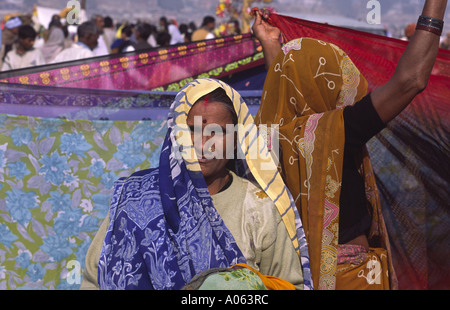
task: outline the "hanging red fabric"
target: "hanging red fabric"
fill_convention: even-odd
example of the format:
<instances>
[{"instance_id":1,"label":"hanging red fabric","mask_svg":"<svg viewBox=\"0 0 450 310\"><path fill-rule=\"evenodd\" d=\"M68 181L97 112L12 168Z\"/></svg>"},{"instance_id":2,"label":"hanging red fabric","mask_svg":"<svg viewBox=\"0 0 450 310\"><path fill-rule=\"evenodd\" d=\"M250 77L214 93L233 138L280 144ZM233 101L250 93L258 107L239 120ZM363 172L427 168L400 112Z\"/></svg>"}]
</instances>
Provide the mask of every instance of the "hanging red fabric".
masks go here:
<instances>
[{"instance_id":1,"label":"hanging red fabric","mask_svg":"<svg viewBox=\"0 0 450 310\"><path fill-rule=\"evenodd\" d=\"M346 52L357 66L369 82L370 89L380 86L389 80L394 72L398 61L403 53L409 42L401 40L350 29L295 18L272 13L269 17L269 22L281 30L285 42L301 37L310 37L336 44ZM430 81L429 90L434 90L436 85L440 87L439 92L443 98L449 98L450 94L450 51L440 49Z\"/></svg>"}]
</instances>

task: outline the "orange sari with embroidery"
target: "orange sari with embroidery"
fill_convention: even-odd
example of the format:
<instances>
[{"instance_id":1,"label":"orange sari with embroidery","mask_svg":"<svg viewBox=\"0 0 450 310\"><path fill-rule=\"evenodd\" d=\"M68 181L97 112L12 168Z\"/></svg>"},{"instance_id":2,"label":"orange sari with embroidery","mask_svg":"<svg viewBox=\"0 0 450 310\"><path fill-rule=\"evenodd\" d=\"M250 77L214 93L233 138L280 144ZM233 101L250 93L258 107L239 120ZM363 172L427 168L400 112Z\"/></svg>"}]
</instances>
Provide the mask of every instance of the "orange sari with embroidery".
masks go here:
<instances>
[{"instance_id":1,"label":"orange sari with embroidery","mask_svg":"<svg viewBox=\"0 0 450 310\"><path fill-rule=\"evenodd\" d=\"M279 144L281 151L279 168L300 212L309 248L311 272L315 289L345 289L348 285L348 273L343 276L350 268L341 268L343 264L338 265L338 255L341 247L338 243L339 215L339 204L345 139L343 109L346 105L352 105L362 99L367 93L368 86L367 82L345 52L333 44L309 38L300 38L285 44L269 69L263 91L260 108L256 116L256 124L265 124L272 128L278 124ZM371 243L388 252L389 246L386 230L382 216L375 182L367 151L362 149L360 173L364 176L366 184L366 195L372 207L371 211L373 222L369 237ZM387 269L379 275L389 275L391 284L387 287L395 288L395 279L390 256L386 251L383 262L375 263L368 253L356 266L352 260L349 264L358 269L355 274L353 269L350 283L357 279L364 280L373 269L372 265ZM366 277L357 277L365 273Z\"/></svg>"}]
</instances>

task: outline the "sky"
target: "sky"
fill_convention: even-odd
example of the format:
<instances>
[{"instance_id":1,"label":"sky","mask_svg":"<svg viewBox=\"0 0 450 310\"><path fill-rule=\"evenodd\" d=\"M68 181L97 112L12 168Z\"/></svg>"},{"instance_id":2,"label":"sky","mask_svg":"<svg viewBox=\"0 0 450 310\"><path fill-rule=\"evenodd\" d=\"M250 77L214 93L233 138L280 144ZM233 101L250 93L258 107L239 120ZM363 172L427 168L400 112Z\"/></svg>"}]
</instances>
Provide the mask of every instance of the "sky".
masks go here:
<instances>
[{"instance_id":1,"label":"sky","mask_svg":"<svg viewBox=\"0 0 450 310\"><path fill-rule=\"evenodd\" d=\"M108 15L114 15L115 19L124 18L149 18L157 21L162 14L183 22L188 22L192 19L198 23L206 14L214 15L219 0L86 0L88 9L94 13L104 13ZM369 0L274 0L270 5L280 12L330 14L348 17L361 20L365 20L370 10L366 7ZM379 0L381 11L381 23L394 28L402 28L407 23L415 22L422 9L425 0ZM25 9L31 8L34 3L43 6L59 8L64 8L69 0L0 0L0 16L2 10L20 5ZM450 3L446 17L446 31L450 31Z\"/></svg>"}]
</instances>

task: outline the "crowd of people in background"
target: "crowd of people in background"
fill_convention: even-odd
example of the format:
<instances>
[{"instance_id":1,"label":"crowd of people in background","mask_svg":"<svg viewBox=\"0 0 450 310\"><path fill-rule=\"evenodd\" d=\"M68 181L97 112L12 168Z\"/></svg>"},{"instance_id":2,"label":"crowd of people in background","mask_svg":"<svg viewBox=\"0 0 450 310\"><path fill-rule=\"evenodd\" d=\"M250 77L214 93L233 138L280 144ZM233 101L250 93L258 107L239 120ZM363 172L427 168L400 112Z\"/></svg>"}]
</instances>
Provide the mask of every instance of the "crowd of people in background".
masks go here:
<instances>
[{"instance_id":1,"label":"crowd of people in background","mask_svg":"<svg viewBox=\"0 0 450 310\"><path fill-rule=\"evenodd\" d=\"M139 20L134 23L127 22L115 23L111 17L95 14L88 20L77 26L75 32L69 31L70 27L60 15L54 14L48 26L41 25L35 16L15 16L8 19L4 24L1 37L0 64L1 71L13 70L28 67L62 62L118 53L123 53L210 39L226 35L235 35L240 33L239 22L233 21L227 28L226 34L218 31L215 17L206 15L198 28L195 22L180 24L163 16L159 20L157 24Z\"/></svg>"},{"instance_id":2,"label":"crowd of people in background","mask_svg":"<svg viewBox=\"0 0 450 310\"><path fill-rule=\"evenodd\" d=\"M134 23L127 22L117 23L110 17L96 14L86 21L76 27L76 31L71 33L65 19L58 15L53 15L49 25L41 25L35 14L12 17L5 21L1 35L0 66L0 71L5 71L40 65L49 64L117 53L123 53L211 39L221 36L240 34L239 21L233 20L226 24L225 30L219 29L214 16L205 16L199 27L193 22L180 24L163 16L159 20L157 24L145 21L138 20ZM405 35L403 39L407 40L414 32L415 24L405 27ZM450 49L450 32L442 40L441 48Z\"/></svg>"}]
</instances>

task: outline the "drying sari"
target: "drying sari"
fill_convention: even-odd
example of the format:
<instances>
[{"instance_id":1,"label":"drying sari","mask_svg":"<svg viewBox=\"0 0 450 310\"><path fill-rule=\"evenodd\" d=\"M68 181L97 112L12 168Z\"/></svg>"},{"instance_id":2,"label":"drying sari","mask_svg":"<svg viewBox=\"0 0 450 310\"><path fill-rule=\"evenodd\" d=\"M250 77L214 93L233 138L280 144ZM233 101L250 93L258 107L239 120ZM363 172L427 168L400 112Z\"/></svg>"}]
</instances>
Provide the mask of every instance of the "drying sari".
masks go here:
<instances>
[{"instance_id":1,"label":"drying sari","mask_svg":"<svg viewBox=\"0 0 450 310\"><path fill-rule=\"evenodd\" d=\"M265 144L265 140L259 134L245 103L237 92L227 85L216 80L202 79L187 84L177 95L169 113L167 134L162 149L158 168L138 172L116 183L109 216L110 222L101 252L98 270L98 281L101 289L181 289L197 275L215 268L225 268L241 263L245 263L245 259L230 232L214 206L199 165L192 142L191 133L185 122L190 109L197 100L217 88L223 88L232 101L238 117L238 123L246 129L237 131L237 140L238 152L243 155L241 160L236 160L236 171L239 176L255 180L273 201L280 215L293 246L302 264L305 290L311 287L308 252L300 218L291 195L287 189Z\"/></svg>"},{"instance_id":2,"label":"drying sari","mask_svg":"<svg viewBox=\"0 0 450 310\"><path fill-rule=\"evenodd\" d=\"M285 44L270 67L263 91L261 105L256 118L256 124L279 124L279 143L281 150L280 171L295 201L303 222L309 249L313 282L316 289L336 289L337 278L341 276L344 269L338 267L339 252L349 252L338 245L339 219L339 204L342 175L345 137L343 115L343 108L360 100L367 94L367 82L347 55L338 47L329 43L309 38L300 38ZM386 250L390 248L380 208L375 181L366 149L361 150L361 158L360 173L364 176L367 198L370 203L373 222L369 237L371 241L380 240L376 245ZM391 266L389 253L381 256L387 263L378 262L379 266ZM366 255L363 260L371 260L372 256ZM393 269L389 267L389 274L393 276Z\"/></svg>"}]
</instances>

